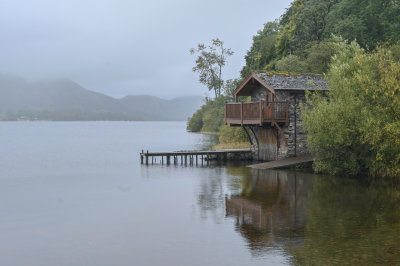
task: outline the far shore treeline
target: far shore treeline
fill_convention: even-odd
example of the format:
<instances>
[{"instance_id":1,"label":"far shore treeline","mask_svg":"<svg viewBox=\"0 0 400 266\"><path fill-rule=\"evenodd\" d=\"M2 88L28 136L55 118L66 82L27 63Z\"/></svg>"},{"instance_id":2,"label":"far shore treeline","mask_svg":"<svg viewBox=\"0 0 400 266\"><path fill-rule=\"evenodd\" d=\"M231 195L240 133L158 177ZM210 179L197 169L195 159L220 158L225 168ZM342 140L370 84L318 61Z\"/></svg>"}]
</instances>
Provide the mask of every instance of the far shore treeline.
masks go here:
<instances>
[{"instance_id":1,"label":"far shore treeline","mask_svg":"<svg viewBox=\"0 0 400 266\"><path fill-rule=\"evenodd\" d=\"M188 121L188 130L199 132L210 131L220 133L220 142L243 142L246 138L241 128L230 128L224 125L224 105L226 101L232 101L232 93L236 86L252 72L271 72L323 74L328 81L329 91L328 100L317 95L307 97L312 109L303 108L303 118L311 152L318 157L314 167L316 171L334 174L367 174L375 176L400 176L400 170L400 41L400 0L295 0L278 20L264 24L264 28L253 37L253 43L245 57L246 64L242 68L239 78L224 82L221 96L208 100Z\"/></svg>"},{"instance_id":2,"label":"far shore treeline","mask_svg":"<svg viewBox=\"0 0 400 266\"><path fill-rule=\"evenodd\" d=\"M58 80L35 82L28 82L23 79L4 75L0 75L0 121L89 121L185 121L203 102L202 96L197 96L181 97L168 100L146 95L129 95L119 99L100 93L88 90L73 81L67 80Z\"/></svg>"}]
</instances>

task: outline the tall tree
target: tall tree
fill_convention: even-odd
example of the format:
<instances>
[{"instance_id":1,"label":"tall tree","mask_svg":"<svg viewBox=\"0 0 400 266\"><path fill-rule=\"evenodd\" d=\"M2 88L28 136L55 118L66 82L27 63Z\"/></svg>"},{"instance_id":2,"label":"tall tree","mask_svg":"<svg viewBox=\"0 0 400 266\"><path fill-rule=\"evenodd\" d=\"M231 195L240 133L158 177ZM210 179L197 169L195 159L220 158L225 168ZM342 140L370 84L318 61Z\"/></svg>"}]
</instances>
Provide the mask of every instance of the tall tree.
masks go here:
<instances>
[{"instance_id":1,"label":"tall tree","mask_svg":"<svg viewBox=\"0 0 400 266\"><path fill-rule=\"evenodd\" d=\"M225 66L227 58L233 54L233 50L225 48L224 49L223 42L217 38L212 40L212 45L208 46L202 44L198 44L199 47L190 49L190 54L199 54L195 62L197 64L192 68L193 72L199 72L199 80L202 84L206 85L209 90L214 90L215 94L215 97L219 97L221 95L221 91L224 85L224 81L222 78L222 68Z\"/></svg>"}]
</instances>

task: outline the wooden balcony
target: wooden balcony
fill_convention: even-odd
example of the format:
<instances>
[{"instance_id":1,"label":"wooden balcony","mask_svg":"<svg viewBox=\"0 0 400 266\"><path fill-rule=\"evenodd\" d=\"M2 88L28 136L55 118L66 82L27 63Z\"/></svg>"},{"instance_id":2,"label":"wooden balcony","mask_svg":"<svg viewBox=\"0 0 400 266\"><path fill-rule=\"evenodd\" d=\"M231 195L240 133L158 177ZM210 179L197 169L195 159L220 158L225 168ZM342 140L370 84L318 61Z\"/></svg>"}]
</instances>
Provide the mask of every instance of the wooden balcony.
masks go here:
<instances>
[{"instance_id":1,"label":"wooden balcony","mask_svg":"<svg viewBox=\"0 0 400 266\"><path fill-rule=\"evenodd\" d=\"M225 123L232 125L262 125L268 123L282 123L289 124L288 108L289 106L288 102L271 102L259 101L257 102L226 103L225 108Z\"/></svg>"}]
</instances>

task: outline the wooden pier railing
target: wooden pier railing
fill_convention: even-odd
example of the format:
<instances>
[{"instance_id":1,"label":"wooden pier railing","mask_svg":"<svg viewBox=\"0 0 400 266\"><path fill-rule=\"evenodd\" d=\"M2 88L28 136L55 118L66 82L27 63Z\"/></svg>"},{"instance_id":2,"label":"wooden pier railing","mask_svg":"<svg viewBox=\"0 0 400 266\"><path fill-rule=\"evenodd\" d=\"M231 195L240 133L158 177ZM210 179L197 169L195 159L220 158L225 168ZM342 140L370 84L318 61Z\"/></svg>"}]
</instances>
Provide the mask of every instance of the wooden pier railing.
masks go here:
<instances>
[{"instance_id":1,"label":"wooden pier railing","mask_svg":"<svg viewBox=\"0 0 400 266\"><path fill-rule=\"evenodd\" d=\"M288 123L289 121L288 112L289 106L288 102L271 102L259 101L257 102L226 103L225 108L225 119L226 123L230 124L243 125L257 124L261 125L264 123L270 123L274 122L281 123Z\"/></svg>"},{"instance_id":2,"label":"wooden pier railing","mask_svg":"<svg viewBox=\"0 0 400 266\"><path fill-rule=\"evenodd\" d=\"M220 150L188 151L166 152L156 152L142 151L140 154L141 164L145 164L147 165L151 164L158 163L169 165L172 163L176 166L179 162L183 165L190 165L199 164L203 165L204 161L208 164L212 160L227 160L228 154L248 154L250 157L252 152L251 149L228 149L226 150Z\"/></svg>"}]
</instances>

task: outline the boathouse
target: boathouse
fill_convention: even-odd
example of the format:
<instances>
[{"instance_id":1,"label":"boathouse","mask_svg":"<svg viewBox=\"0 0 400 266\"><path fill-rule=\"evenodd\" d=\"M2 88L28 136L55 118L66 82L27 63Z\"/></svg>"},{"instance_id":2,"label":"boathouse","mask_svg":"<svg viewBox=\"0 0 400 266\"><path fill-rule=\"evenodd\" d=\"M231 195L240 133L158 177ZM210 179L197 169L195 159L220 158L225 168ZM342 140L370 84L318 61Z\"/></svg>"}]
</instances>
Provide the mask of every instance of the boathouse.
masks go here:
<instances>
[{"instance_id":1,"label":"boathouse","mask_svg":"<svg viewBox=\"0 0 400 266\"><path fill-rule=\"evenodd\" d=\"M307 147L306 136L303 128L300 108L300 104L305 102L305 91L326 91L327 87L326 80L320 76L309 74L288 75L261 73L252 73L238 86L234 93L235 103L226 103L225 108L225 122L232 126L242 126L245 130L251 143L255 159L262 161L268 161L303 155L309 153ZM238 102L239 96L251 96L251 102Z\"/></svg>"}]
</instances>

